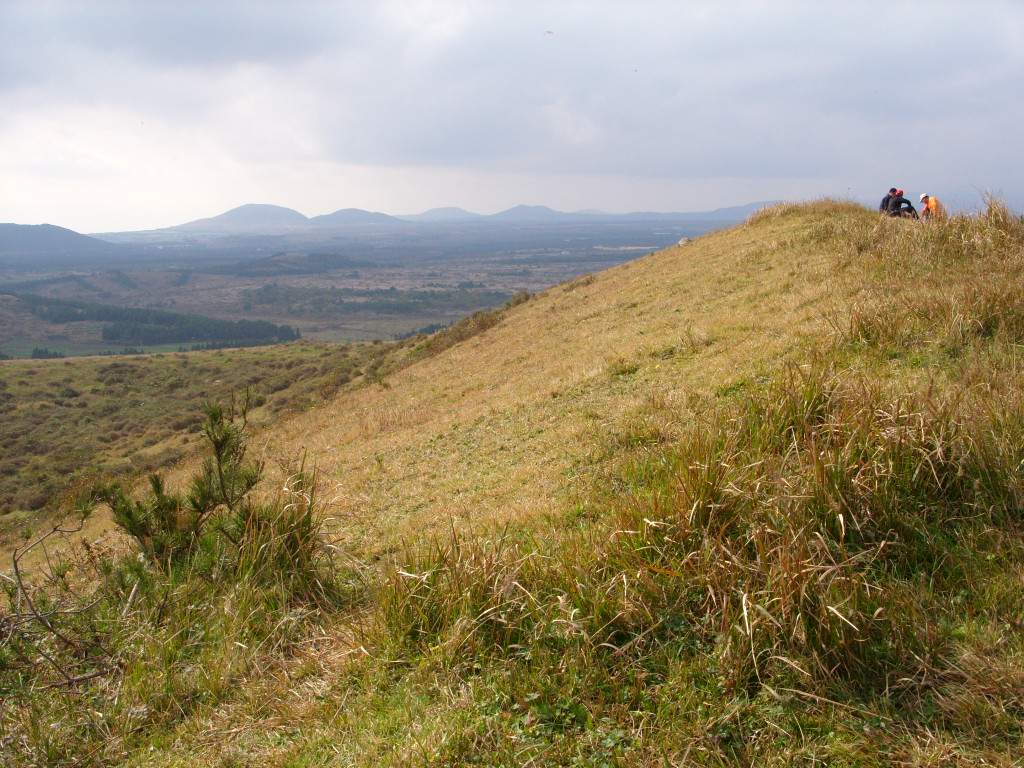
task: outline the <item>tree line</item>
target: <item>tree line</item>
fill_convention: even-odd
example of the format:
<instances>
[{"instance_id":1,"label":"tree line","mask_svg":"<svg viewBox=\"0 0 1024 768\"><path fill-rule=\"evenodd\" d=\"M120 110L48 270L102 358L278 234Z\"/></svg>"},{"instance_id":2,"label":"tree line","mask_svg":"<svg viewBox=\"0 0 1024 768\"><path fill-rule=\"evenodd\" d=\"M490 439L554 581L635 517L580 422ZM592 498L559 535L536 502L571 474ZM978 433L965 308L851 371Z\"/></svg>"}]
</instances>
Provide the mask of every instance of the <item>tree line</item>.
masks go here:
<instances>
[{"instance_id":1,"label":"tree line","mask_svg":"<svg viewBox=\"0 0 1024 768\"><path fill-rule=\"evenodd\" d=\"M228 343L246 345L290 341L300 338L300 332L291 326L275 324L260 320L228 320L149 309L111 306L73 300L57 299L28 294L16 294L31 312L42 320L57 324L88 321L104 322L101 332L103 340L124 344L213 343Z\"/></svg>"}]
</instances>

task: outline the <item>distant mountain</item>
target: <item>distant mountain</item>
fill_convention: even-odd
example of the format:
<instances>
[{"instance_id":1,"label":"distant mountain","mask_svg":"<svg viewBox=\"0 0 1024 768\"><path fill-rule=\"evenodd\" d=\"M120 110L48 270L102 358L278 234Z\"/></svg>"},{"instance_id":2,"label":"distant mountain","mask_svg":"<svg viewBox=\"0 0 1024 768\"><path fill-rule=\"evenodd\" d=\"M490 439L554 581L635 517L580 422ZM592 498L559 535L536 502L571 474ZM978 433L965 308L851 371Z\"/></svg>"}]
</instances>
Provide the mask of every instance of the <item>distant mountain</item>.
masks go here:
<instances>
[{"instance_id":1,"label":"distant mountain","mask_svg":"<svg viewBox=\"0 0 1024 768\"><path fill-rule=\"evenodd\" d=\"M35 225L24 225L4 223L0 225L0 269L51 266L75 267L86 264L93 266L111 259L123 259L134 255L135 249L81 234L69 229L49 224Z\"/></svg>"},{"instance_id":2,"label":"distant mountain","mask_svg":"<svg viewBox=\"0 0 1024 768\"><path fill-rule=\"evenodd\" d=\"M238 236L292 236L307 233L318 238L329 234L331 230L354 230L364 226L401 228L412 222L418 223L522 225L624 223L639 222L738 222L771 203L760 202L700 212L639 212L615 214L594 210L566 213L541 205L521 205L490 215L476 214L457 207L439 207L417 214L395 216L353 208L342 209L329 214L308 218L296 210L275 205L249 204L238 207L219 215L161 229L138 232L104 233L99 236L110 242L150 244L184 238Z\"/></svg>"},{"instance_id":3,"label":"distant mountain","mask_svg":"<svg viewBox=\"0 0 1024 768\"><path fill-rule=\"evenodd\" d=\"M405 220L410 221L465 222L484 219L485 217L479 214L473 213L457 207L438 207L419 214L403 215L396 217Z\"/></svg>"},{"instance_id":4,"label":"distant mountain","mask_svg":"<svg viewBox=\"0 0 1024 768\"><path fill-rule=\"evenodd\" d=\"M568 214L554 210L545 206L520 205L486 217L493 221L502 221L520 223L541 223L565 221L569 218L578 218L573 214Z\"/></svg>"},{"instance_id":5,"label":"distant mountain","mask_svg":"<svg viewBox=\"0 0 1024 768\"><path fill-rule=\"evenodd\" d=\"M271 231L277 231L306 226L310 220L299 212L289 208L274 205L260 204L248 204L233 209L214 217L201 219L165 229L199 232L213 232L239 234L244 233L265 233Z\"/></svg>"},{"instance_id":6,"label":"distant mountain","mask_svg":"<svg viewBox=\"0 0 1024 768\"><path fill-rule=\"evenodd\" d=\"M0 226L0 254L14 254L91 253L110 250L111 244L95 238L75 232L69 229L49 224L35 225L22 225L3 222Z\"/></svg>"},{"instance_id":7,"label":"distant mountain","mask_svg":"<svg viewBox=\"0 0 1024 768\"><path fill-rule=\"evenodd\" d=\"M587 210L570 213L561 212L545 206L520 205L501 212L480 218L488 221L512 224L543 224L580 223L584 224L638 222L688 222L707 221L735 222L742 221L757 211L771 204L770 202L760 202L743 205L698 212L636 212L621 214L614 214L596 210Z\"/></svg>"},{"instance_id":8,"label":"distant mountain","mask_svg":"<svg viewBox=\"0 0 1024 768\"><path fill-rule=\"evenodd\" d=\"M318 227L343 226L358 224L391 224L400 225L404 222L400 218L381 213L376 213L354 208L349 208L336 211L333 213L314 217L308 220L310 224Z\"/></svg>"},{"instance_id":9,"label":"distant mountain","mask_svg":"<svg viewBox=\"0 0 1024 768\"><path fill-rule=\"evenodd\" d=\"M657 212L638 212L613 215L605 214L605 216L611 216L621 221L710 221L735 222L742 221L763 208L773 205L779 201L763 201L744 205L721 208L708 211L663 213Z\"/></svg>"}]
</instances>

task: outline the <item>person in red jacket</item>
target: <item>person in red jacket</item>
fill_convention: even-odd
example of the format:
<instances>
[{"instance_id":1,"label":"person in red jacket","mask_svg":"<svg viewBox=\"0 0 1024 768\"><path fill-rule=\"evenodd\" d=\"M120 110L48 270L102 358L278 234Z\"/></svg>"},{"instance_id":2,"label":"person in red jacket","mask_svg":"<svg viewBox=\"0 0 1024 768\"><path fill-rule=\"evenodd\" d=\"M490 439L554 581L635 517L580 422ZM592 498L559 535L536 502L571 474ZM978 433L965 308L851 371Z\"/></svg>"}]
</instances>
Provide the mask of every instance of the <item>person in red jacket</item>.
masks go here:
<instances>
[{"instance_id":1,"label":"person in red jacket","mask_svg":"<svg viewBox=\"0 0 1024 768\"><path fill-rule=\"evenodd\" d=\"M921 219L943 218L946 214L945 208L938 199L923 193L920 197L920 202L922 206Z\"/></svg>"}]
</instances>

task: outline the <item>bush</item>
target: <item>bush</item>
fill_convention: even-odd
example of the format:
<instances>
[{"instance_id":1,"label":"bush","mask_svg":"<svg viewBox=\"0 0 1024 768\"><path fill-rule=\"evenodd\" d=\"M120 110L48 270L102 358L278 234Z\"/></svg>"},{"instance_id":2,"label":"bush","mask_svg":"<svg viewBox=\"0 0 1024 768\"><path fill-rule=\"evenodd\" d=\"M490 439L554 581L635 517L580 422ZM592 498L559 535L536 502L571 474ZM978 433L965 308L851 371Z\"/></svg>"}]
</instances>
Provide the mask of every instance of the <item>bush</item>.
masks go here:
<instances>
[{"instance_id":1,"label":"bush","mask_svg":"<svg viewBox=\"0 0 1024 768\"><path fill-rule=\"evenodd\" d=\"M15 749L25 764L79 763L76 756L90 755L90 764L112 764L132 734L171 724L204 703L214 703L233 694L237 681L266 653L286 653L289 643L309 632L323 609L340 607L344 601L359 600L358 579L350 575L351 586L340 583L346 573L334 566L322 534L315 474L300 468L280 492L263 503L253 496L263 467L247 458L244 400L241 406L206 403L204 433L211 455L183 493L172 491L158 474L150 477L147 491L137 497L126 484L108 483L90 490L75 507L84 518L98 499L111 503L115 521L138 545L140 553L113 559L86 542L84 559L52 560L41 584L31 584L17 567L28 551L41 546L52 534L73 535L76 529L57 527L16 553L14 579L5 581L9 606L0 615L0 694L6 706L0 749ZM116 686L117 697L106 697L107 686ZM80 593L83 584L93 584L92 594Z\"/></svg>"}]
</instances>

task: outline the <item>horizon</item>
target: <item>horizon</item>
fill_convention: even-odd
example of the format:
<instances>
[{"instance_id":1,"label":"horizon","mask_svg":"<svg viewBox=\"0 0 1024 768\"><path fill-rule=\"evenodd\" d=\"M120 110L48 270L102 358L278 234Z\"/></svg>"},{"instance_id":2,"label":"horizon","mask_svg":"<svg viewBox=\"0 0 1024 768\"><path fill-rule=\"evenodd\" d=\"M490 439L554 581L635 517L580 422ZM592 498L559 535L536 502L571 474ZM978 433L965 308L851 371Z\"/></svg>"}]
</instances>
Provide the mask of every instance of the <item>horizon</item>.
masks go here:
<instances>
[{"instance_id":1,"label":"horizon","mask_svg":"<svg viewBox=\"0 0 1024 768\"><path fill-rule=\"evenodd\" d=\"M452 210L475 217L486 218L493 217L519 209L543 209L565 215L625 216L641 214L650 214L660 216L683 215L690 216L702 213L715 213L726 210L769 206L782 203L805 204L815 200L779 200L752 201L697 210L639 209L612 211L594 208L573 210L563 210L542 204L520 203L488 213L482 213L454 205L441 205L415 212L393 213L355 206L334 209L323 213L308 214L294 207L275 203L243 203L213 214L203 215L184 221L153 227L134 229L78 229L59 222L45 221L30 223L0 220L0 224L10 224L18 226L53 226L91 237L107 234L120 234L174 229L200 221L216 219L247 207L265 207L291 211L311 220L345 211L354 211L370 214L379 214L398 219L422 216L437 211ZM944 203L951 214L967 214L984 210L987 199L991 197L1004 203L1013 211L1018 211L1022 208L998 195L976 191L977 197L972 206ZM847 201L873 209L876 205L872 200L847 197L817 198Z\"/></svg>"},{"instance_id":2,"label":"horizon","mask_svg":"<svg viewBox=\"0 0 1024 768\"><path fill-rule=\"evenodd\" d=\"M271 203L245 203L221 212L174 224L146 229L108 230L78 230L60 223L50 221L28 224L21 222L0 222L0 224L11 224L19 226L55 226L88 236L134 232L157 231L163 229L172 229L199 221L219 218L248 207L262 207L273 208L296 213L309 220L345 211L356 211L369 214L381 214L397 219L419 216L436 211L451 210L483 218L492 217L519 209L543 209L556 213L566 215L623 216L649 213L657 216L692 215L703 213L714 213L724 210L750 208L756 206L766 206L778 201L749 201L738 205L723 206L711 209L690 211L674 210L633 210L618 212L594 209L564 211L540 204L521 203L490 213L480 213L457 206L443 205L413 213L391 214L364 208L352 207L335 209L326 213L310 215L290 206Z\"/></svg>"}]
</instances>

